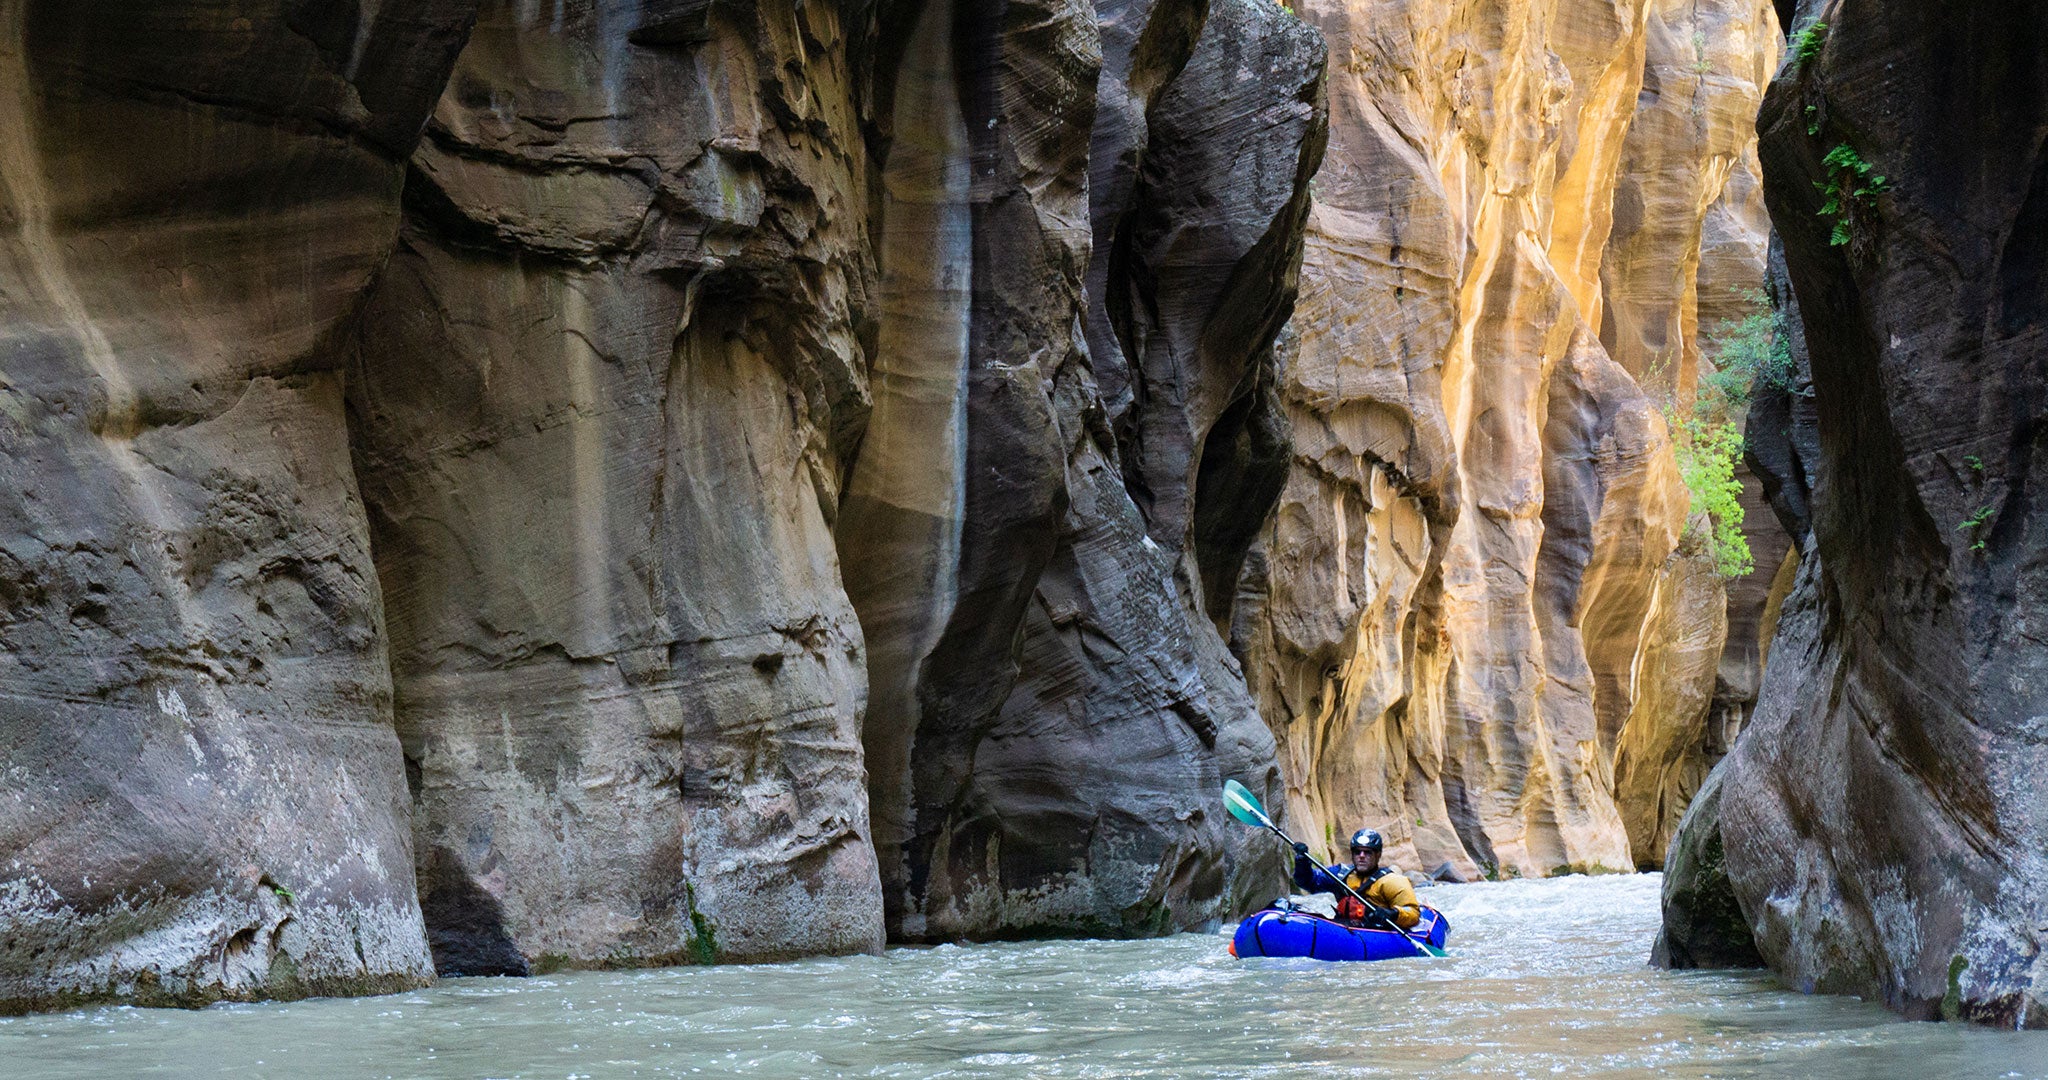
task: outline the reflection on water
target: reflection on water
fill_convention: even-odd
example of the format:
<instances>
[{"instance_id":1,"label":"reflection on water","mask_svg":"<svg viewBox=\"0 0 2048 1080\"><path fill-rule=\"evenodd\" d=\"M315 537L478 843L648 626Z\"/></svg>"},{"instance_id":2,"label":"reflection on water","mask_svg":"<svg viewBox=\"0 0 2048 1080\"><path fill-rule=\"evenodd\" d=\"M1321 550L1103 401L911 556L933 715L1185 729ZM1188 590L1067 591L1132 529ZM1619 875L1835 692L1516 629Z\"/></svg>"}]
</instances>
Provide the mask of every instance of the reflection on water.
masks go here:
<instances>
[{"instance_id":1,"label":"reflection on water","mask_svg":"<svg viewBox=\"0 0 2048 1080\"><path fill-rule=\"evenodd\" d=\"M892 950L888 955L761 966L449 981L430 991L379 998L215 1007L197 1012L108 1008L0 1021L0 1077L740 1077L1063 1078L1573 1076L1788 1077L2048 1077L2048 1034L1901 1022L1874 1004L1785 993L1763 974L1667 973L1643 963L1656 928L1658 876L1646 875L1456 886L1424 894L1453 919L1452 958L1344 964L1228 958L1225 936L1189 935L1149 942L1067 942Z\"/></svg>"}]
</instances>

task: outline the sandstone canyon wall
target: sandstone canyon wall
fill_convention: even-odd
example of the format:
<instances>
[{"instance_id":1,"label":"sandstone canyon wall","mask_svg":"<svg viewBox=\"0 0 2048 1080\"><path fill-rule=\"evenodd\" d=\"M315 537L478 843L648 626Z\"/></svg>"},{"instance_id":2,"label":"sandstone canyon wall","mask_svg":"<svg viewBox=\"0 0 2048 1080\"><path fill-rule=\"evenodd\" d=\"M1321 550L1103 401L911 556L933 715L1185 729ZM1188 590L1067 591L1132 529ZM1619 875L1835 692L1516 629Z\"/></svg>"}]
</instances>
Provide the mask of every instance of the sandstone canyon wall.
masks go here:
<instances>
[{"instance_id":1,"label":"sandstone canyon wall","mask_svg":"<svg viewBox=\"0 0 2048 1080\"><path fill-rule=\"evenodd\" d=\"M1665 838L1754 693L1761 587L1735 598L1684 536L1689 508L1662 412L1687 409L1738 291L1762 284L1766 235L1750 120L1780 46L1775 12L1762 0L1397 3L1313 0L1301 10L1331 41L1331 145L1310 218L1301 302L1279 389L1295 447L1280 504L1255 546L1233 635L1279 746L1294 818L1330 846L1362 822L1387 832L1393 862L1465 876L1624 869L1661 863ZM1759 556L1783 555L1767 515L1757 515Z\"/></svg>"},{"instance_id":2,"label":"sandstone canyon wall","mask_svg":"<svg viewBox=\"0 0 2048 1080\"><path fill-rule=\"evenodd\" d=\"M622 965L876 949L882 940L861 767L862 637L831 543L844 461L871 403L854 321L875 284L864 219L864 161L844 29L830 5L669 14L658 6L486 4L411 161L401 240L358 319L348 388L357 464L388 615L397 722L413 784L421 895L443 968L520 970L526 962Z\"/></svg>"},{"instance_id":3,"label":"sandstone canyon wall","mask_svg":"<svg viewBox=\"0 0 2048 1080\"><path fill-rule=\"evenodd\" d=\"M877 847L891 935L911 940L1055 933L1133 934L1229 915L1232 849L1254 859L1239 881L1267 891L1283 872L1270 841L1255 847L1213 813L1223 775L1268 784L1272 746L1214 626L1201 616L1195 516L1208 433L1260 392L1260 358L1291 307L1307 188L1322 149L1321 44L1311 32L1260 0L1220 0L1202 9L1165 0L1101 6L1010 4L999 19L946 18L943 4L900 26L884 17L876 108L882 291L875 405L838 528L850 593L870 636L867 750ZM931 85L970 86L959 109ZM1238 451L1217 454L1227 487ZM979 42L964 55L954 39L966 31ZM1264 508L1223 492L1246 515Z\"/></svg>"},{"instance_id":4,"label":"sandstone canyon wall","mask_svg":"<svg viewBox=\"0 0 2048 1080\"><path fill-rule=\"evenodd\" d=\"M2041 485L2048 323L2048 70L2038 46L2048 31L2043 5L1979 2L1930 7L1842 0L1802 4L1797 22L1810 47L1778 71L1759 121L1771 215L1782 237L1788 308L1803 324L1803 378L1789 394L1757 403L1776 435L1756 447L1778 510L1807 540L1752 723L1683 824L1668 873L1661 960L1690 967L1760 958L1799 988L1866 995L1914 1017L1960 1017L2028 1029L2048 1024L2048 734L2040 696L2048 655L2037 627L2044 586Z\"/></svg>"},{"instance_id":5,"label":"sandstone canyon wall","mask_svg":"<svg viewBox=\"0 0 2048 1080\"><path fill-rule=\"evenodd\" d=\"M0 494L0 1010L104 999L168 1003L404 988L443 972L513 972L874 950L886 939L1154 933L1222 918L1280 879L1278 852L1213 815L1223 775L1276 795L1273 745L1220 630L1248 544L1286 469L1272 345L1293 306L1309 183L1323 152L1322 42L1314 31L1263 0L839 4L760 0L618 0L80 5L0 1L0 452L8 480Z\"/></svg>"},{"instance_id":6,"label":"sandstone canyon wall","mask_svg":"<svg viewBox=\"0 0 2048 1080\"><path fill-rule=\"evenodd\" d=\"M413 883L407 802L370 532L350 465L340 342L356 299L383 263L396 233L406 155L463 42L471 12L458 0L362 14L311 4L138 3L97 5L0 3L0 553L0 1007L48 1006L99 995L154 1002L407 988L433 977Z\"/></svg>"},{"instance_id":7,"label":"sandstone canyon wall","mask_svg":"<svg viewBox=\"0 0 2048 1080\"><path fill-rule=\"evenodd\" d=\"M0 404L0 747L0 1010L102 998L167 1003L403 988L444 972L505 973L870 951L885 942L1161 932L1225 918L1279 886L1280 852L1215 815L1220 780L1239 777L1321 840L1366 821L1389 831L1395 861L1472 876L1649 865L1752 701L1784 537L1752 496L1757 576L1726 584L1693 544L1664 411L1684 408L1765 259L1751 116L1779 45L1774 13L1756 0L1314 0L1297 15L1262 0L942 0L879 4L749 0L480 0L125 4L90 16L53 0L0 0Z\"/></svg>"}]
</instances>

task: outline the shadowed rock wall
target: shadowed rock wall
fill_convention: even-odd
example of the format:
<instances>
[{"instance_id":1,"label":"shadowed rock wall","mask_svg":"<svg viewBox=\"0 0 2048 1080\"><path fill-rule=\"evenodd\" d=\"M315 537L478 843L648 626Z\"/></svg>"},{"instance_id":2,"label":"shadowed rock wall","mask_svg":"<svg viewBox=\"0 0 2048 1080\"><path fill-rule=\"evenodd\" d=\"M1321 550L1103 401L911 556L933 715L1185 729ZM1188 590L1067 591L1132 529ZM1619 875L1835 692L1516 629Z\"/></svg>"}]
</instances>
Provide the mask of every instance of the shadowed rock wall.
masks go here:
<instances>
[{"instance_id":1,"label":"shadowed rock wall","mask_svg":"<svg viewBox=\"0 0 2048 1080\"><path fill-rule=\"evenodd\" d=\"M1264 2L808 4L769 0L104 5L94 9L0 2L0 456L0 726L9 810L0 827L0 1010L99 998L164 1002L405 988L433 976L878 950L887 932L906 939L1171 931L1225 916L1282 880L1276 850L1212 816L1224 775L1274 795L1273 746L1219 632L1247 545L1286 468L1271 345L1292 309L1308 183L1323 150L1322 46L1316 33Z\"/></svg>"},{"instance_id":2,"label":"shadowed rock wall","mask_svg":"<svg viewBox=\"0 0 2048 1080\"><path fill-rule=\"evenodd\" d=\"M939 1L884 17L876 92L877 247L883 264L874 409L838 528L849 590L871 640L866 740L883 889L892 936L914 940L1052 933L1139 934L1221 918L1236 908L1231 883L1266 892L1284 878L1272 845L1229 835L1213 803L1224 775L1269 784L1272 746L1215 627L1202 613L1199 501L1218 490L1248 518L1264 513L1257 489L1240 497L1237 465L1258 457L1224 417L1257 409L1268 345L1291 309L1307 183L1321 156L1321 44L1313 32L1258 0L1219 0L1207 8L1165 0L1146 4L1007 4L997 16Z\"/></svg>"},{"instance_id":3,"label":"shadowed rock wall","mask_svg":"<svg viewBox=\"0 0 2048 1080\"><path fill-rule=\"evenodd\" d=\"M405 158L469 28L470 4L434 0L400 11L353 4L49 3L0 2L0 483L0 899L0 1012L100 999L164 1003L405 989L432 978L414 883L380 597L344 423L341 327L395 239Z\"/></svg>"},{"instance_id":4,"label":"shadowed rock wall","mask_svg":"<svg viewBox=\"0 0 2048 1080\"><path fill-rule=\"evenodd\" d=\"M403 237L357 325L349 402L388 615L397 719L411 777L421 888L443 970L519 970L526 963L620 966L874 950L882 943L859 748L863 636L841 587L831 532L846 454L871 403L854 321L874 284L864 225L864 163L843 29L833 6L486 3L410 166Z\"/></svg>"},{"instance_id":5,"label":"shadowed rock wall","mask_svg":"<svg viewBox=\"0 0 2048 1080\"><path fill-rule=\"evenodd\" d=\"M2048 71L2037 45L2048 33L2048 13L2038 4L1967 3L1928 8L1847 1L1801 5L1801 25L1820 21L1815 56L1780 70L1759 121L1767 189L1803 327L1812 398L1772 406L1789 425L1757 455L1785 520L1810 522L1811 540L1783 614L1753 724L1718 770L1719 805L1690 815L1677 847L1683 853L1721 848L1726 858L1672 863L1661 952L1669 961L1710 963L1746 930L1762 959L1798 988L1873 996L1912 1017L1954 1016L2025 1028L2048 1024L2048 975L2041 936L2048 925L2048 741L2038 691L2048 659L2033 623L2044 588L2039 487L2048 350L2042 346L2048 234ZM1740 910L1739 926L1691 917L1704 900Z\"/></svg>"},{"instance_id":6,"label":"shadowed rock wall","mask_svg":"<svg viewBox=\"0 0 2048 1080\"><path fill-rule=\"evenodd\" d=\"M1628 868L1655 857L1701 775L1725 634L1721 582L1678 545L1689 507L1660 409L1685 406L1718 322L1714 298L1762 282L1764 233L1748 123L1778 45L1774 14L1764 2L1356 3L1333 0L1302 8L1332 42L1332 146L1310 219L1296 338L1279 380L1295 451L1280 504L1253 552L1234 639L1279 744L1293 815L1328 845L1363 822L1386 832L1393 862L1469 876Z\"/></svg>"}]
</instances>

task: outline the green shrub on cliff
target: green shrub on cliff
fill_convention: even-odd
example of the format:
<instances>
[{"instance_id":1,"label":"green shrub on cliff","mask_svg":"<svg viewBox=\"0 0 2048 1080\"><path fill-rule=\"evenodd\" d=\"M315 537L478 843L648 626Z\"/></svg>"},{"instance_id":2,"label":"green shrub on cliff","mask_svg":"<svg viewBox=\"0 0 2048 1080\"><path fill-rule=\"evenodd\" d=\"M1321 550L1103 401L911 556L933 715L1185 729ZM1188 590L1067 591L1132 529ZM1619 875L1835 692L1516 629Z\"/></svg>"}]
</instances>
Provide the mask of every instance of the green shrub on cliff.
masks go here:
<instances>
[{"instance_id":1,"label":"green shrub on cliff","mask_svg":"<svg viewBox=\"0 0 2048 1080\"><path fill-rule=\"evenodd\" d=\"M1708 365L1703 365L1690 415L1666 411L1681 475L1690 496L1689 516L1704 515L1704 527L1689 524L1686 540L1700 545L1724 578L1752 573L1755 563L1742 529L1744 519L1738 470L1744 440L1737 422L1758 390L1788 387L1794 368L1787 337L1778 314L1763 291L1740 290L1744 313L1719 324L1710 337L1715 343Z\"/></svg>"},{"instance_id":2,"label":"green shrub on cliff","mask_svg":"<svg viewBox=\"0 0 2048 1080\"><path fill-rule=\"evenodd\" d=\"M1695 413L1715 420L1730 420L1745 410L1758 388L1778 389L1789 386L1793 368L1788 335L1782 331L1781 317L1761 290L1737 290L1746 307L1746 314L1723 322L1714 333L1719 345L1712 355L1713 370L1702 375Z\"/></svg>"},{"instance_id":3,"label":"green shrub on cliff","mask_svg":"<svg viewBox=\"0 0 2048 1080\"><path fill-rule=\"evenodd\" d=\"M1744 510L1739 500L1743 487L1735 472L1744 446L1741 432L1733 422L1714 423L1695 417L1678 420L1674 425L1675 450L1681 476L1690 496L1690 514L1704 513L1706 521L1704 532L1688 523L1687 539L1699 542L1713 562L1716 573L1724 577L1739 577L1754 571L1754 561L1742 529Z\"/></svg>"}]
</instances>

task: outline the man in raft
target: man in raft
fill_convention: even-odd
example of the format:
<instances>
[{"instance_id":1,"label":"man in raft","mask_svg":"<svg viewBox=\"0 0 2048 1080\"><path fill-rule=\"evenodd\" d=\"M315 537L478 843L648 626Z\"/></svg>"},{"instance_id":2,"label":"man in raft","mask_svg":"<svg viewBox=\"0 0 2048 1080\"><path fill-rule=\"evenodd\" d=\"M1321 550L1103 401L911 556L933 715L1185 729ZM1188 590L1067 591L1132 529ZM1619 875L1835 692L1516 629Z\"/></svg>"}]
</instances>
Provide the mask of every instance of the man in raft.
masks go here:
<instances>
[{"instance_id":1,"label":"man in raft","mask_svg":"<svg viewBox=\"0 0 2048 1080\"><path fill-rule=\"evenodd\" d=\"M1309 857L1306 843L1295 842L1294 884L1306 891L1331 893L1338 897L1338 920L1349 926L1364 926L1390 923L1404 930L1415 926L1420 918L1420 907L1409 878L1400 873L1380 866L1383 844L1382 836L1372 829L1359 829L1350 839L1351 863L1318 867ZM1346 892L1340 881L1366 900L1363 905Z\"/></svg>"}]
</instances>

